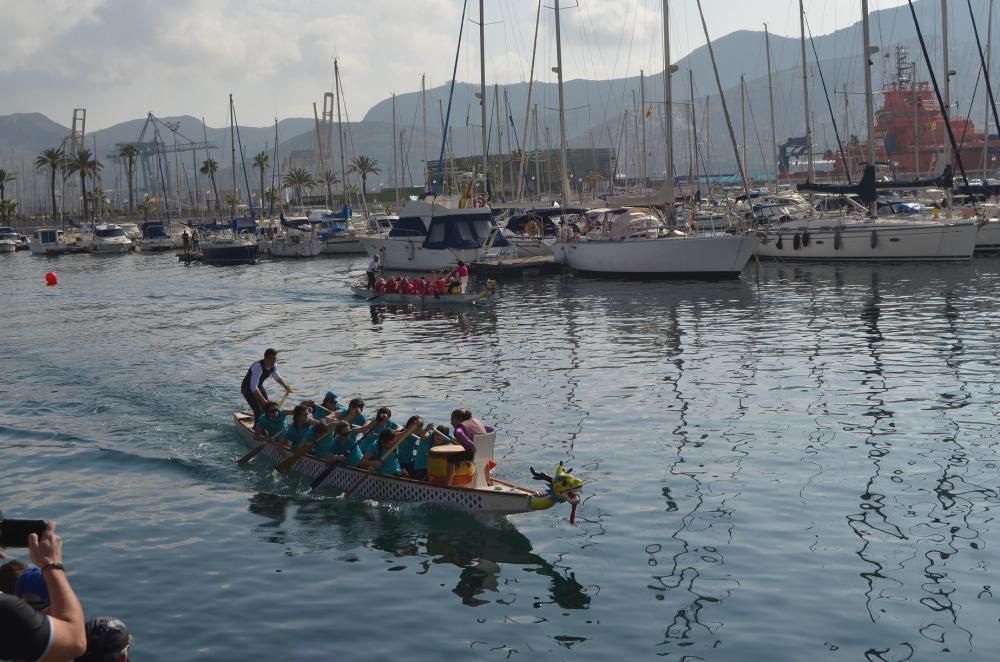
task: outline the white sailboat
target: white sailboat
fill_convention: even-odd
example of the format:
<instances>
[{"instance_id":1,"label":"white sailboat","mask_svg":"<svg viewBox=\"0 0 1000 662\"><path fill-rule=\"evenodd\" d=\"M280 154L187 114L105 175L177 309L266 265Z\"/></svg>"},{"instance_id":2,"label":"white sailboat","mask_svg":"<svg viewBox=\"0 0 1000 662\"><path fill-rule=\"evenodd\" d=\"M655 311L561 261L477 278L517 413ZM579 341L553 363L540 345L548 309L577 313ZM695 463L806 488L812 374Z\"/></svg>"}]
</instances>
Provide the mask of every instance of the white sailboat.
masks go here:
<instances>
[{"instance_id":1,"label":"white sailboat","mask_svg":"<svg viewBox=\"0 0 1000 662\"><path fill-rule=\"evenodd\" d=\"M914 217L878 218L875 201L874 166L868 165L860 188L870 187L868 197L872 200L870 218L814 217L768 225L763 229L756 252L759 257L799 261L926 261L969 260L976 247L978 228L973 221L965 219L943 219ZM874 115L871 68L871 58L878 50L871 47L867 0L862 0L863 36L863 51L865 55L865 87L868 136L868 164L875 164Z\"/></svg>"},{"instance_id":2,"label":"white sailboat","mask_svg":"<svg viewBox=\"0 0 1000 662\"><path fill-rule=\"evenodd\" d=\"M13 228L6 226L2 226L0 229L0 253L12 253L16 252L18 245L18 238Z\"/></svg>"},{"instance_id":3,"label":"white sailboat","mask_svg":"<svg viewBox=\"0 0 1000 662\"><path fill-rule=\"evenodd\" d=\"M616 222L604 225L604 231L586 233L581 235L566 233L553 246L554 256L575 270L588 273L639 277L716 279L738 277L752 256L755 243L754 237L744 234L690 234L661 227L648 220L640 231L615 232ZM665 123L666 173L672 173L671 72L668 21L668 0L663 0L664 82L667 118ZM565 139L562 97L563 82L559 33L559 0L555 0L557 68L560 104L561 142L560 148L563 167L563 199L565 203L567 185L565 179ZM669 225L673 221L675 193L673 175L665 177L664 186L655 199L665 205ZM622 210L617 215L625 218L626 227L634 227L634 212Z\"/></svg>"},{"instance_id":4,"label":"white sailboat","mask_svg":"<svg viewBox=\"0 0 1000 662\"><path fill-rule=\"evenodd\" d=\"M362 236L358 238L366 253L371 256L379 255L384 269L394 270L435 271L452 269L459 260L470 263L492 253L504 258L513 257L513 249L496 224L488 207L450 208L437 203L430 196L425 200L407 201L387 236Z\"/></svg>"}]
</instances>

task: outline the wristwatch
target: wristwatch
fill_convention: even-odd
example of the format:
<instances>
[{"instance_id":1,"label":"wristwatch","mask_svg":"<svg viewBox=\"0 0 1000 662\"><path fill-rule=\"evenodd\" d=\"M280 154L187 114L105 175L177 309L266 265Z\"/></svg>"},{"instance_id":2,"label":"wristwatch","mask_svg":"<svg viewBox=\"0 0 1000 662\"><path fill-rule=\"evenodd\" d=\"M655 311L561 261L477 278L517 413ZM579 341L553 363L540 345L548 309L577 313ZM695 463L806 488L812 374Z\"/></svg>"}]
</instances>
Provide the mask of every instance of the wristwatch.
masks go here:
<instances>
[{"instance_id":1,"label":"wristwatch","mask_svg":"<svg viewBox=\"0 0 1000 662\"><path fill-rule=\"evenodd\" d=\"M62 563L53 562L46 565L41 568L42 573L46 570L59 570L65 572L65 569Z\"/></svg>"}]
</instances>

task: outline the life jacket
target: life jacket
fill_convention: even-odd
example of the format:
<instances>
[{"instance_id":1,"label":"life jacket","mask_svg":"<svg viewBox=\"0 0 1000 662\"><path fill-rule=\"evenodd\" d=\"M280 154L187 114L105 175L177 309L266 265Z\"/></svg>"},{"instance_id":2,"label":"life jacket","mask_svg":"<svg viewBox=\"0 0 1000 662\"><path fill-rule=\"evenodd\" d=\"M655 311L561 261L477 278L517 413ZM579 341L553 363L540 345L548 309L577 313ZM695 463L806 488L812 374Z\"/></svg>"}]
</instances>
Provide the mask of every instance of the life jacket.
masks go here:
<instances>
[{"instance_id":1,"label":"life jacket","mask_svg":"<svg viewBox=\"0 0 1000 662\"><path fill-rule=\"evenodd\" d=\"M262 374L259 385L262 385L270 376L273 372L274 368L269 369L264 366L263 360L260 360L251 365L247 372L241 385L241 392L249 392L252 373L253 365L260 364Z\"/></svg>"}]
</instances>

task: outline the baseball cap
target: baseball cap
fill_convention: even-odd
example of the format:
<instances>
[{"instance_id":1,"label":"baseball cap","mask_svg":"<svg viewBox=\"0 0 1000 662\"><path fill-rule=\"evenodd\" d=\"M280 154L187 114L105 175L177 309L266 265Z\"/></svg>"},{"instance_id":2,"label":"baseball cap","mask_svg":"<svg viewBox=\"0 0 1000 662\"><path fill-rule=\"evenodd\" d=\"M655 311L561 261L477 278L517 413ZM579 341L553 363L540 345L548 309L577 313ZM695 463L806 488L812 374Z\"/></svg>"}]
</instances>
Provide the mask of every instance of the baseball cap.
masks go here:
<instances>
[{"instance_id":1,"label":"baseball cap","mask_svg":"<svg viewBox=\"0 0 1000 662\"><path fill-rule=\"evenodd\" d=\"M48 590L43 577L41 569L35 567L31 567L26 569L18 576L16 584L16 594L37 611L44 611L48 609L50 605Z\"/></svg>"},{"instance_id":2,"label":"baseball cap","mask_svg":"<svg viewBox=\"0 0 1000 662\"><path fill-rule=\"evenodd\" d=\"M325 397L325 401L336 401L337 399L337 394L333 391L331 390L326 393Z\"/></svg>"},{"instance_id":3,"label":"baseball cap","mask_svg":"<svg viewBox=\"0 0 1000 662\"><path fill-rule=\"evenodd\" d=\"M83 656L76 658L76 662L110 662L117 659L125 649L133 644L133 639L129 633L128 628L122 620L111 617L98 617L86 622L87 650Z\"/></svg>"}]
</instances>

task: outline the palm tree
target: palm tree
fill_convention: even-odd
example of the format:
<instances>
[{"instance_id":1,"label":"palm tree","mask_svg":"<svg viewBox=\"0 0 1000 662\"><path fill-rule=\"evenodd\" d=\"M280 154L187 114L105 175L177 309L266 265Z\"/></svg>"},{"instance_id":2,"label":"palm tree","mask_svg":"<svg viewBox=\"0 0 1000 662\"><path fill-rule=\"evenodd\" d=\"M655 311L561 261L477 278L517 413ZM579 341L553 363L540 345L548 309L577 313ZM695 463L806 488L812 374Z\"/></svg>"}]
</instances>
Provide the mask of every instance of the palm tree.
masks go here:
<instances>
[{"instance_id":1,"label":"palm tree","mask_svg":"<svg viewBox=\"0 0 1000 662\"><path fill-rule=\"evenodd\" d=\"M264 172L269 164L269 156L264 152L259 152L254 158L254 167L258 169L260 173L260 196L261 206L264 207L264 197L265 193L264 184ZM262 210L261 209L263 215L263 208Z\"/></svg>"},{"instance_id":2,"label":"palm tree","mask_svg":"<svg viewBox=\"0 0 1000 662\"><path fill-rule=\"evenodd\" d=\"M47 168L50 170L50 180L51 194L52 214L53 220L57 219L58 215L56 195L56 178L57 170L63 167L65 160L65 151L61 148L50 148L42 151L36 158L34 163L36 170L43 171Z\"/></svg>"},{"instance_id":3,"label":"palm tree","mask_svg":"<svg viewBox=\"0 0 1000 662\"><path fill-rule=\"evenodd\" d=\"M340 181L335 172L331 170L326 170L321 172L318 178L318 182L325 185L330 204L334 202L332 190L334 186L340 182Z\"/></svg>"},{"instance_id":4,"label":"palm tree","mask_svg":"<svg viewBox=\"0 0 1000 662\"><path fill-rule=\"evenodd\" d=\"M216 209L217 213L221 218L221 209L219 205L219 198L216 185L215 174L219 168L218 164L213 158L209 158L201 164L200 173L210 177L212 186L214 199L216 204ZM210 207L208 212L211 212Z\"/></svg>"},{"instance_id":5,"label":"palm tree","mask_svg":"<svg viewBox=\"0 0 1000 662\"><path fill-rule=\"evenodd\" d=\"M356 173L360 175L362 183L362 195L366 198L366 182L368 174L380 174L380 170L378 167L378 161L365 155L359 155L350 163L349 172Z\"/></svg>"},{"instance_id":6,"label":"palm tree","mask_svg":"<svg viewBox=\"0 0 1000 662\"><path fill-rule=\"evenodd\" d=\"M309 172L302 168L295 168L288 172L282 179L281 186L288 188L295 188L298 204L302 207L302 190L306 188L307 192L316 186L316 181Z\"/></svg>"},{"instance_id":7,"label":"palm tree","mask_svg":"<svg viewBox=\"0 0 1000 662\"><path fill-rule=\"evenodd\" d=\"M5 186L16 181L16 177L14 173L5 169L0 168L0 205L5 201Z\"/></svg>"},{"instance_id":8,"label":"palm tree","mask_svg":"<svg viewBox=\"0 0 1000 662\"><path fill-rule=\"evenodd\" d=\"M93 206L94 216L99 219L102 215L102 213L106 206L110 201L108 195L103 189L97 188L90 192L88 196Z\"/></svg>"},{"instance_id":9,"label":"palm tree","mask_svg":"<svg viewBox=\"0 0 1000 662\"><path fill-rule=\"evenodd\" d=\"M89 149L81 149L75 155L68 158L65 164L65 170L69 173L78 173L81 181L81 189L83 205L83 219L85 220L89 217L88 213L86 183L86 177L89 175L95 175L102 168L102 164L94 158Z\"/></svg>"},{"instance_id":10,"label":"palm tree","mask_svg":"<svg viewBox=\"0 0 1000 662\"><path fill-rule=\"evenodd\" d=\"M141 205L141 210L143 217L144 221L148 221L149 216L156 212L156 203L147 195L146 195Z\"/></svg>"},{"instance_id":11,"label":"palm tree","mask_svg":"<svg viewBox=\"0 0 1000 662\"><path fill-rule=\"evenodd\" d=\"M0 203L0 222L6 223L15 217L18 204L17 202L10 200L2 200Z\"/></svg>"},{"instance_id":12,"label":"palm tree","mask_svg":"<svg viewBox=\"0 0 1000 662\"><path fill-rule=\"evenodd\" d=\"M230 191L225 194L225 200L226 204L230 206L231 212L231 217L235 218L236 214L236 207L241 204L241 198L238 192L234 191Z\"/></svg>"},{"instance_id":13,"label":"palm tree","mask_svg":"<svg viewBox=\"0 0 1000 662\"><path fill-rule=\"evenodd\" d=\"M124 145L119 151L119 156L127 160L128 194L128 211L130 215L134 210L134 188L135 166L135 160L139 153L138 148L134 145Z\"/></svg>"}]
</instances>

